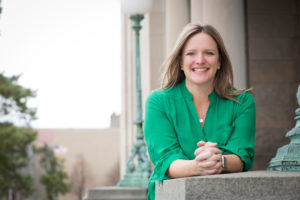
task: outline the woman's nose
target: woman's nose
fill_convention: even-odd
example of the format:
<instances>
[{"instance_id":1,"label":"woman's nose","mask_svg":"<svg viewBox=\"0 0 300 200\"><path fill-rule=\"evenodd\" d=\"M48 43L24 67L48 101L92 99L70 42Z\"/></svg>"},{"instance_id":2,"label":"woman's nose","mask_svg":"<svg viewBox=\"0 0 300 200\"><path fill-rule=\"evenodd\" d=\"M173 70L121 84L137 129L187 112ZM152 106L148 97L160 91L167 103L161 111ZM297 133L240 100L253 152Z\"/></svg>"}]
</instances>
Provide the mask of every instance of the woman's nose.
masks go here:
<instances>
[{"instance_id":1,"label":"woman's nose","mask_svg":"<svg viewBox=\"0 0 300 200\"><path fill-rule=\"evenodd\" d=\"M201 64L204 63L205 59L202 53L198 53L200 54L197 54L196 58L196 62L197 64Z\"/></svg>"}]
</instances>

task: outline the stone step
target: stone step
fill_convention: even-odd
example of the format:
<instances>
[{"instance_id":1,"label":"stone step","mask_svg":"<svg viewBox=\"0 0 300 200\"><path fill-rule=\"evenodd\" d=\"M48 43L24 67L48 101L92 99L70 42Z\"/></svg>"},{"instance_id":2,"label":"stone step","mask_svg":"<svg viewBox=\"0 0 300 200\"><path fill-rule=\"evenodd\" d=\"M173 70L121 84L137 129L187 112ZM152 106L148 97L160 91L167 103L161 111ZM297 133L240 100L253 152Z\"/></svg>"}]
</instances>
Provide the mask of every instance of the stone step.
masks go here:
<instances>
[{"instance_id":1,"label":"stone step","mask_svg":"<svg viewBox=\"0 0 300 200\"><path fill-rule=\"evenodd\" d=\"M146 200L147 196L147 188L124 187L122 187L112 186L110 187L104 187L88 189L87 193L86 194L83 198L83 200Z\"/></svg>"}]
</instances>

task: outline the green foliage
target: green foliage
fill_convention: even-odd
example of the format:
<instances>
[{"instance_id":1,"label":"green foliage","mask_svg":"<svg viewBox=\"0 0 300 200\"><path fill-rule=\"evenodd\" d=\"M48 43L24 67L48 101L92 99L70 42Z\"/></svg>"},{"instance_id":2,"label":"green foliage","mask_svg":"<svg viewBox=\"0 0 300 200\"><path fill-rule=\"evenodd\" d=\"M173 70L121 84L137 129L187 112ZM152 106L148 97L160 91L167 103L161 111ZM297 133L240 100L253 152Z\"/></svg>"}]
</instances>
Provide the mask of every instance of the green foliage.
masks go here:
<instances>
[{"instance_id":1,"label":"green foliage","mask_svg":"<svg viewBox=\"0 0 300 200\"><path fill-rule=\"evenodd\" d=\"M7 77L2 73L0 73L0 117L1 121L5 120L8 121L12 121L17 118L19 124L22 120L27 126L32 120L36 119L35 115L37 110L34 108L30 108L26 105L29 98L35 97L35 92L29 89L23 87L16 82L19 80L20 75L16 76Z\"/></svg>"},{"instance_id":2,"label":"green foliage","mask_svg":"<svg viewBox=\"0 0 300 200\"><path fill-rule=\"evenodd\" d=\"M36 132L29 128L28 129L29 121L35 118L35 109L29 108L27 106L27 99L35 96L34 92L19 85L17 83L19 76L6 77L2 72L0 75L0 162L0 197L6 196L9 189L11 189L26 197L30 196L33 192L33 178L30 174L28 166L29 162L28 152L31 144L36 139ZM14 120L21 120L26 122L27 128L18 127L13 124Z\"/></svg>"},{"instance_id":3,"label":"green foliage","mask_svg":"<svg viewBox=\"0 0 300 200\"><path fill-rule=\"evenodd\" d=\"M7 195L7 191L10 189L17 191L24 196L28 196L32 194L33 190L32 186L33 182L33 179L29 173L24 172L28 165L27 149L28 145L34 140L36 136L35 132L14 127L11 123L0 123L0 158L1 162L0 167L0 197Z\"/></svg>"},{"instance_id":4,"label":"green foliage","mask_svg":"<svg viewBox=\"0 0 300 200\"><path fill-rule=\"evenodd\" d=\"M48 199L53 200L60 194L64 194L70 190L70 185L65 181L68 177L67 173L63 170L63 162L55 157L53 150L47 146L40 148L33 148L37 151L32 151L32 143L35 141L37 134L34 130L30 128L30 122L36 118L36 109L28 107L27 104L28 99L35 97L35 92L29 89L23 87L17 83L20 76L15 76L7 77L2 73L0 73L0 199L7 196L9 190L13 190L13 196L17 193L24 197L30 197L34 192L33 183L34 185L34 178L30 170L34 170L30 166L30 161L36 157L32 155L29 158L29 152L38 154L41 159L40 162L42 168L44 168L44 172L39 181L45 186Z\"/></svg>"},{"instance_id":5,"label":"green foliage","mask_svg":"<svg viewBox=\"0 0 300 200\"><path fill-rule=\"evenodd\" d=\"M55 200L59 193L60 194L64 194L70 191L71 187L71 185L65 181L69 178L68 177L67 173L63 170L63 160L60 159L55 156L53 149L47 146L44 146L44 147L36 149L36 153L37 152L43 155L40 161L41 166L42 166L46 173L40 178L41 183L45 186L47 194L47 199L50 200Z\"/></svg>"}]
</instances>

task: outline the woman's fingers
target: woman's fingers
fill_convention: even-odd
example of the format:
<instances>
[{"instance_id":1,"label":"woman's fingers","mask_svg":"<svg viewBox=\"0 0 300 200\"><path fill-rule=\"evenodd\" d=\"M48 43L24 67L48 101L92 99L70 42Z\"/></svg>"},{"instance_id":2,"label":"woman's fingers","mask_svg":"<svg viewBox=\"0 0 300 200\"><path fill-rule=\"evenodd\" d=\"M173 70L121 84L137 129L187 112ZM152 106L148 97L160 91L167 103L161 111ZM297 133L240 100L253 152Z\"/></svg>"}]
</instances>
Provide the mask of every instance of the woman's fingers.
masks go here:
<instances>
[{"instance_id":1,"label":"woman's fingers","mask_svg":"<svg viewBox=\"0 0 300 200\"><path fill-rule=\"evenodd\" d=\"M198 147L206 146L209 147L216 147L217 145L217 143L209 142L199 141L197 144Z\"/></svg>"},{"instance_id":2,"label":"woman's fingers","mask_svg":"<svg viewBox=\"0 0 300 200\"><path fill-rule=\"evenodd\" d=\"M216 147L217 145L217 143L207 142L205 144L206 147Z\"/></svg>"},{"instance_id":3,"label":"woman's fingers","mask_svg":"<svg viewBox=\"0 0 300 200\"><path fill-rule=\"evenodd\" d=\"M222 156L213 156L210 160L206 160L200 161L195 160L198 167L199 172L201 172L201 174L206 174L204 175L212 174L216 174L221 173L222 169L222 165L220 157Z\"/></svg>"},{"instance_id":4,"label":"woman's fingers","mask_svg":"<svg viewBox=\"0 0 300 200\"><path fill-rule=\"evenodd\" d=\"M212 152L208 151L204 151L206 152L201 152L201 153L197 155L196 160L199 161L203 161L210 158L212 156L213 156Z\"/></svg>"},{"instance_id":5,"label":"woman's fingers","mask_svg":"<svg viewBox=\"0 0 300 200\"><path fill-rule=\"evenodd\" d=\"M214 147L218 146L217 145L217 143L208 142L200 141L197 143L197 146L200 147L196 149L194 153L195 157L196 156L207 148Z\"/></svg>"},{"instance_id":6,"label":"woman's fingers","mask_svg":"<svg viewBox=\"0 0 300 200\"><path fill-rule=\"evenodd\" d=\"M216 148L212 148L212 152L215 154L221 154L222 152L220 149Z\"/></svg>"},{"instance_id":7,"label":"woman's fingers","mask_svg":"<svg viewBox=\"0 0 300 200\"><path fill-rule=\"evenodd\" d=\"M197 156L206 149L204 147L200 147L196 149L194 153L195 156Z\"/></svg>"},{"instance_id":8,"label":"woman's fingers","mask_svg":"<svg viewBox=\"0 0 300 200\"><path fill-rule=\"evenodd\" d=\"M212 161L216 162L220 161L221 163L222 159L222 155L220 154L216 154L209 151L208 152L204 152L199 154L195 159L198 161Z\"/></svg>"},{"instance_id":9,"label":"woman's fingers","mask_svg":"<svg viewBox=\"0 0 300 200\"><path fill-rule=\"evenodd\" d=\"M222 172L222 161L221 150L217 148L217 143L200 141L197 144L198 148L195 150L194 155L196 156L195 161L196 161L200 171L202 175L203 174L207 175L214 174L218 174Z\"/></svg>"},{"instance_id":10,"label":"woman's fingers","mask_svg":"<svg viewBox=\"0 0 300 200\"><path fill-rule=\"evenodd\" d=\"M211 147L203 146L205 147L200 147L195 150L194 154L196 157L200 154L204 152L211 152L213 154L221 154L221 150L215 147Z\"/></svg>"},{"instance_id":11,"label":"woman's fingers","mask_svg":"<svg viewBox=\"0 0 300 200\"><path fill-rule=\"evenodd\" d=\"M204 146L206 142L202 141L199 141L197 144L198 147Z\"/></svg>"}]
</instances>

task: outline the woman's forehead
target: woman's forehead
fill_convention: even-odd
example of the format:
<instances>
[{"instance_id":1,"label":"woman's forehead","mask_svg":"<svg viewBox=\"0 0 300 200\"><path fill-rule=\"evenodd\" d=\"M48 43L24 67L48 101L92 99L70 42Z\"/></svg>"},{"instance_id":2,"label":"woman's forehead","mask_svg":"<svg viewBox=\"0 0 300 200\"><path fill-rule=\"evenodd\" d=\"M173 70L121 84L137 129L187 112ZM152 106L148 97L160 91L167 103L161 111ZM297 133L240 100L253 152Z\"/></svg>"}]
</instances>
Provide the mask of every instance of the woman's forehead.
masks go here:
<instances>
[{"instance_id":1,"label":"woman's forehead","mask_svg":"<svg viewBox=\"0 0 300 200\"><path fill-rule=\"evenodd\" d=\"M198 48L205 49L217 50L217 44L215 41L209 34L205 33L198 33L193 35L186 41L186 42L183 47L183 50L198 49Z\"/></svg>"}]
</instances>

